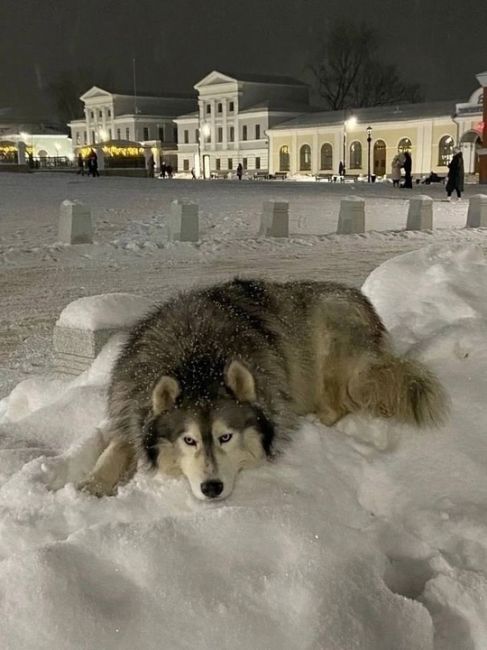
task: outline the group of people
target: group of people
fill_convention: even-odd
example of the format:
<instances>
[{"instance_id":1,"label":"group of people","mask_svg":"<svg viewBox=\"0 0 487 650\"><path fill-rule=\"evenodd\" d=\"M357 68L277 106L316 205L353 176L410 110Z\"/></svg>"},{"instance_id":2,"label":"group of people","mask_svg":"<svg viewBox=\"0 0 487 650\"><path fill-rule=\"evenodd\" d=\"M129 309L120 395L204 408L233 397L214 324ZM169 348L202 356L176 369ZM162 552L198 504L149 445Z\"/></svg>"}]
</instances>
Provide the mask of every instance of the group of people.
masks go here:
<instances>
[{"instance_id":1,"label":"group of people","mask_svg":"<svg viewBox=\"0 0 487 650\"><path fill-rule=\"evenodd\" d=\"M459 200L464 189L464 165L462 151L459 146L453 148L453 155L448 167L448 175L445 187L447 194L447 200L451 200L452 193L455 191ZM394 187L412 188L412 161L411 154L406 151L396 155L391 163L392 171L391 175ZM441 179L433 170L425 181L428 184L432 182L436 182ZM404 169L404 183L400 185L402 177L402 169Z\"/></svg>"},{"instance_id":2,"label":"group of people","mask_svg":"<svg viewBox=\"0 0 487 650\"><path fill-rule=\"evenodd\" d=\"M78 155L78 169L77 174L84 176L86 171L88 176L94 176L92 177L100 176L98 169L98 158L95 150L91 148L90 152L86 158L83 158L81 151Z\"/></svg>"},{"instance_id":3,"label":"group of people","mask_svg":"<svg viewBox=\"0 0 487 650\"><path fill-rule=\"evenodd\" d=\"M391 176L394 187L412 188L412 158L410 152L406 151L397 154L394 158L391 164ZM402 169L404 169L404 181L402 185L399 184L402 178Z\"/></svg>"},{"instance_id":4,"label":"group of people","mask_svg":"<svg viewBox=\"0 0 487 650\"><path fill-rule=\"evenodd\" d=\"M164 161L160 160L160 171L159 178L172 178L173 174L173 170L172 166ZM155 162L154 157L152 154L147 161L147 177L153 178L155 174Z\"/></svg>"}]
</instances>

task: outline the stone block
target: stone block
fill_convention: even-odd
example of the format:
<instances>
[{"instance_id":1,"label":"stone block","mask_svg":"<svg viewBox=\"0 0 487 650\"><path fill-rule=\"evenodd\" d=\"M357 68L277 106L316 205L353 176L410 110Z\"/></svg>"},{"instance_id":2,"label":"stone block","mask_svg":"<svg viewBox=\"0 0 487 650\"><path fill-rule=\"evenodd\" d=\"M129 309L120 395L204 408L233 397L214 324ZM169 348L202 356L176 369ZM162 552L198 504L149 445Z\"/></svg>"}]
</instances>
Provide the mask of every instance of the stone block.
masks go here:
<instances>
[{"instance_id":1,"label":"stone block","mask_svg":"<svg viewBox=\"0 0 487 650\"><path fill-rule=\"evenodd\" d=\"M284 201L274 201L265 201L263 205L263 210L261 218L261 223L259 231L259 236L269 237L284 238L289 237L289 203Z\"/></svg>"},{"instance_id":2,"label":"stone block","mask_svg":"<svg viewBox=\"0 0 487 650\"><path fill-rule=\"evenodd\" d=\"M177 240L182 241L195 242L199 242L199 209L197 203L178 200L174 200L171 204L171 212L169 222L169 239L173 241Z\"/></svg>"},{"instance_id":3,"label":"stone block","mask_svg":"<svg viewBox=\"0 0 487 650\"><path fill-rule=\"evenodd\" d=\"M76 244L93 243L93 229L90 209L79 201L72 201L66 200L61 203L60 210L58 236L58 240L67 244Z\"/></svg>"},{"instance_id":4,"label":"stone block","mask_svg":"<svg viewBox=\"0 0 487 650\"><path fill-rule=\"evenodd\" d=\"M469 228L487 227L487 195L483 194L478 194L471 197L468 210L466 227Z\"/></svg>"},{"instance_id":5,"label":"stone block","mask_svg":"<svg viewBox=\"0 0 487 650\"><path fill-rule=\"evenodd\" d=\"M337 227L337 234L356 234L365 232L365 200L359 197L354 196L350 196L342 199L340 204L340 208Z\"/></svg>"},{"instance_id":6,"label":"stone block","mask_svg":"<svg viewBox=\"0 0 487 650\"><path fill-rule=\"evenodd\" d=\"M420 195L410 198L407 219L406 230L413 230L417 231L433 229L433 202L432 198L426 195Z\"/></svg>"}]
</instances>

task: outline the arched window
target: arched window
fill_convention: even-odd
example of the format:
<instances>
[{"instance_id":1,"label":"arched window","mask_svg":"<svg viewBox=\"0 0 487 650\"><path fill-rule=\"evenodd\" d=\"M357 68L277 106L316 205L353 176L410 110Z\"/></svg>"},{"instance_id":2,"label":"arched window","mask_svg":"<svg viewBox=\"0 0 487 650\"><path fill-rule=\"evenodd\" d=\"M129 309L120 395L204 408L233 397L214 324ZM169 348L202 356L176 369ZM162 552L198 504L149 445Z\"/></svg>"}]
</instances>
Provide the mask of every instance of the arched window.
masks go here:
<instances>
[{"instance_id":1,"label":"arched window","mask_svg":"<svg viewBox=\"0 0 487 650\"><path fill-rule=\"evenodd\" d=\"M398 145L398 152L400 153L411 152L412 148L412 143L410 139L406 137L401 139Z\"/></svg>"},{"instance_id":2,"label":"arched window","mask_svg":"<svg viewBox=\"0 0 487 650\"><path fill-rule=\"evenodd\" d=\"M289 149L287 145L285 145L280 148L279 157L279 167L280 171L290 171L290 160Z\"/></svg>"},{"instance_id":3,"label":"arched window","mask_svg":"<svg viewBox=\"0 0 487 650\"><path fill-rule=\"evenodd\" d=\"M311 171L311 149L309 145L303 145L300 149L300 171Z\"/></svg>"},{"instance_id":4,"label":"arched window","mask_svg":"<svg viewBox=\"0 0 487 650\"><path fill-rule=\"evenodd\" d=\"M374 144L373 151L373 173L376 175L383 176L386 172L386 156L387 150L386 143L382 140L378 139Z\"/></svg>"},{"instance_id":5,"label":"arched window","mask_svg":"<svg viewBox=\"0 0 487 650\"><path fill-rule=\"evenodd\" d=\"M439 142L438 151L438 166L448 166L453 153L454 140L451 136L447 135L442 137Z\"/></svg>"},{"instance_id":6,"label":"arched window","mask_svg":"<svg viewBox=\"0 0 487 650\"><path fill-rule=\"evenodd\" d=\"M321 149L320 170L333 170L333 155L332 144L326 143L322 145Z\"/></svg>"},{"instance_id":7,"label":"arched window","mask_svg":"<svg viewBox=\"0 0 487 650\"><path fill-rule=\"evenodd\" d=\"M362 169L362 146L360 142L355 141L350 144L350 169Z\"/></svg>"}]
</instances>

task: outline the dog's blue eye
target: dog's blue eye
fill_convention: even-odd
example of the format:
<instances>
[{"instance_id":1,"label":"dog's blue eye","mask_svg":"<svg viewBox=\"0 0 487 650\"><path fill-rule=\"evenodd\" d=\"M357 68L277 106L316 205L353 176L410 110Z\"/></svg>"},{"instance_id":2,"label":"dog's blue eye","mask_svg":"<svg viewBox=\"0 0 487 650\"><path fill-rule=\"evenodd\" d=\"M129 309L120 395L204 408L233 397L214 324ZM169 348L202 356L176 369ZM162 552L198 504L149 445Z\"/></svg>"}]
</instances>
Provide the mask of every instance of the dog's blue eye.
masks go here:
<instances>
[{"instance_id":1,"label":"dog's blue eye","mask_svg":"<svg viewBox=\"0 0 487 650\"><path fill-rule=\"evenodd\" d=\"M230 432L219 437L219 440L222 444L227 442L234 436Z\"/></svg>"},{"instance_id":2,"label":"dog's blue eye","mask_svg":"<svg viewBox=\"0 0 487 650\"><path fill-rule=\"evenodd\" d=\"M196 440L195 440L189 436L185 436L183 439L185 443L186 444L190 446L196 446Z\"/></svg>"}]
</instances>

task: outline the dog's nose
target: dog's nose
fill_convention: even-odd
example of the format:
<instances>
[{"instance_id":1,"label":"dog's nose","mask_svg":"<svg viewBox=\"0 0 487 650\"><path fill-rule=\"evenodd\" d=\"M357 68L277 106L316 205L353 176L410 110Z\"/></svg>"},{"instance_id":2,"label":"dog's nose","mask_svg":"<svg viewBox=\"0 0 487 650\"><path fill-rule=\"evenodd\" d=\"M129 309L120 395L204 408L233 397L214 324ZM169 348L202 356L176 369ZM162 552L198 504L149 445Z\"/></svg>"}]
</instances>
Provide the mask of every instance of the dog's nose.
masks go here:
<instances>
[{"instance_id":1,"label":"dog's nose","mask_svg":"<svg viewBox=\"0 0 487 650\"><path fill-rule=\"evenodd\" d=\"M222 493L224 486L222 481L218 480L209 480L204 482L200 486L201 490L204 495L209 498L213 498L217 497Z\"/></svg>"}]
</instances>

